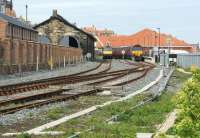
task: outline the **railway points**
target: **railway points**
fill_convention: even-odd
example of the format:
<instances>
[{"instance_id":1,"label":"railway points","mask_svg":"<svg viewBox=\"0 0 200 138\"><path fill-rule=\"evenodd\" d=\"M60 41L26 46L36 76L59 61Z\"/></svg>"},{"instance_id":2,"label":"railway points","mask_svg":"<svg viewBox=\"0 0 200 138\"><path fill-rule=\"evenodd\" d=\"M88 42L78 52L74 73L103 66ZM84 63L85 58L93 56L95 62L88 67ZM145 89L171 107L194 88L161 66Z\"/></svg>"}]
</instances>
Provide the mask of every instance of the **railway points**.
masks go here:
<instances>
[{"instance_id":1,"label":"railway points","mask_svg":"<svg viewBox=\"0 0 200 138\"><path fill-rule=\"evenodd\" d=\"M16 117L21 116L21 119L25 121L29 118L26 114L30 112L35 116L41 114L45 111L40 110L40 108L47 111L52 109L54 104L59 106L60 105L67 106L70 102L75 103L82 97L95 97L98 99L105 97L109 98L111 100L117 99L128 95L135 91L140 89L154 80L157 74L162 68L154 64L145 62L140 62L117 60L109 60L105 62L96 63L92 68L82 71L70 74L58 76L50 78L36 80L23 83L5 85L0 87L0 123L6 124L6 121L10 123L7 124L12 124L10 121ZM40 120L40 125L42 125L43 120ZM14 121L14 125L19 123ZM85 108L77 109L78 111ZM31 129L28 126L27 129ZM95 100L100 102L99 100ZM24 114L25 116L21 115Z\"/></svg>"}]
</instances>

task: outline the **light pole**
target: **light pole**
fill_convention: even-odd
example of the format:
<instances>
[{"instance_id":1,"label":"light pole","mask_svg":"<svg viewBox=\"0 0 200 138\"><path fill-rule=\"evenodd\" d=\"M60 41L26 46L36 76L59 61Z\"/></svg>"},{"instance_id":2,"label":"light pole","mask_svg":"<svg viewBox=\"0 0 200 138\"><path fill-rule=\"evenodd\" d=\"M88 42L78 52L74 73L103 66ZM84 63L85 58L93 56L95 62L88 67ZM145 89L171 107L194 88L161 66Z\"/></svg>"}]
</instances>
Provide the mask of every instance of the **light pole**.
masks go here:
<instances>
[{"instance_id":1,"label":"light pole","mask_svg":"<svg viewBox=\"0 0 200 138\"><path fill-rule=\"evenodd\" d=\"M159 54L161 44L160 41L161 43L160 38L160 33L161 35L160 31L161 33L160 28L157 28L159 33L159 40L158 53L158 57L160 62L160 52Z\"/></svg>"},{"instance_id":2,"label":"light pole","mask_svg":"<svg viewBox=\"0 0 200 138\"><path fill-rule=\"evenodd\" d=\"M28 20L28 5L26 3L26 23Z\"/></svg>"}]
</instances>

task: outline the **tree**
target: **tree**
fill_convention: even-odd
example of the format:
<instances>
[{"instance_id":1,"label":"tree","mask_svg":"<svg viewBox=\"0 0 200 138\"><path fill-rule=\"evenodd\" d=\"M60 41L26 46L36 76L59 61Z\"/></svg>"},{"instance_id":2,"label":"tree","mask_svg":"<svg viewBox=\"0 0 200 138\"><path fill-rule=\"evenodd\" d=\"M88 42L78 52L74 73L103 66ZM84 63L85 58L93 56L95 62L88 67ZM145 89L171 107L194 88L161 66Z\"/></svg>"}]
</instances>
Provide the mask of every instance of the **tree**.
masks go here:
<instances>
[{"instance_id":1,"label":"tree","mask_svg":"<svg viewBox=\"0 0 200 138\"><path fill-rule=\"evenodd\" d=\"M183 88L180 93L177 97L177 107L179 110L180 111L178 117L176 126L175 126L177 134L181 137L188 138L199 138L200 136L200 71L198 68L197 70L193 72L193 76L192 79L187 82Z\"/></svg>"}]
</instances>

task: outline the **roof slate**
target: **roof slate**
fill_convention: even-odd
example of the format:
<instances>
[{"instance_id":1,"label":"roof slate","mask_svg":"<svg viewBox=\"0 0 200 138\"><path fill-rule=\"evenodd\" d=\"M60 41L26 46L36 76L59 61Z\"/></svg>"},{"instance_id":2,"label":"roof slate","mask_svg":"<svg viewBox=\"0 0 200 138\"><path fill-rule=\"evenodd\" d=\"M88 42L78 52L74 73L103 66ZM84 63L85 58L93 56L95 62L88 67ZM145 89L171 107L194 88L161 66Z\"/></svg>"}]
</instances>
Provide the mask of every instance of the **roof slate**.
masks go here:
<instances>
[{"instance_id":1,"label":"roof slate","mask_svg":"<svg viewBox=\"0 0 200 138\"><path fill-rule=\"evenodd\" d=\"M66 25L68 25L77 30L87 35L96 41L96 39L93 35L89 33L84 31L73 24L68 21L58 14L56 16L52 16L48 19L39 24L38 23L35 27L34 25L34 29L36 29L41 26L49 22L51 22L49 21L56 19L54 20L58 20L62 22Z\"/></svg>"},{"instance_id":2,"label":"roof slate","mask_svg":"<svg viewBox=\"0 0 200 138\"><path fill-rule=\"evenodd\" d=\"M3 14L1 12L0 15L0 19L1 19L9 23L20 27L34 31L37 31L33 29L31 25L30 25L25 22L20 21L18 18L11 17Z\"/></svg>"}]
</instances>

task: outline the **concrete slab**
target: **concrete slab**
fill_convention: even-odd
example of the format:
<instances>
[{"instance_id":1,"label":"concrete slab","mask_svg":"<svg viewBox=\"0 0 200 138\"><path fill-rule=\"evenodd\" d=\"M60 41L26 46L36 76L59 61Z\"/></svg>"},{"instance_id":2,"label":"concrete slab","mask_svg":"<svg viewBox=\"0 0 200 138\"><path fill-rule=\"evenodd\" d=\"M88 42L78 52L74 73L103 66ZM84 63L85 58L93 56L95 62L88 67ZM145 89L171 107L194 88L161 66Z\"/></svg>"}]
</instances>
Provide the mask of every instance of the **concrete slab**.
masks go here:
<instances>
[{"instance_id":1,"label":"concrete slab","mask_svg":"<svg viewBox=\"0 0 200 138\"><path fill-rule=\"evenodd\" d=\"M154 133L137 133L136 136L136 138L152 138L153 134Z\"/></svg>"}]
</instances>

